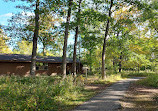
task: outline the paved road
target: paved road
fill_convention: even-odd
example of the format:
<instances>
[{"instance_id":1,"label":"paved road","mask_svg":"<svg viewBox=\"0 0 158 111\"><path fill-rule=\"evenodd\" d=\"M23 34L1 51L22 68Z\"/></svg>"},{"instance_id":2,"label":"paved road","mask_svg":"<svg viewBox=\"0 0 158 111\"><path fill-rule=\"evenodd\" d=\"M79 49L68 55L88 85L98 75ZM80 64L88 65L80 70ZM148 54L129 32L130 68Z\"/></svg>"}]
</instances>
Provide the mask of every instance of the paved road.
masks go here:
<instances>
[{"instance_id":1,"label":"paved road","mask_svg":"<svg viewBox=\"0 0 158 111\"><path fill-rule=\"evenodd\" d=\"M125 93L125 92L129 86L130 83L140 79L142 78L138 77L136 78L132 78L124 80L122 80L114 84L107 88L101 93L90 99L90 100L79 106L74 110L72 111L117 111L120 107L121 109L121 106L119 102L119 101L123 96Z\"/></svg>"}]
</instances>

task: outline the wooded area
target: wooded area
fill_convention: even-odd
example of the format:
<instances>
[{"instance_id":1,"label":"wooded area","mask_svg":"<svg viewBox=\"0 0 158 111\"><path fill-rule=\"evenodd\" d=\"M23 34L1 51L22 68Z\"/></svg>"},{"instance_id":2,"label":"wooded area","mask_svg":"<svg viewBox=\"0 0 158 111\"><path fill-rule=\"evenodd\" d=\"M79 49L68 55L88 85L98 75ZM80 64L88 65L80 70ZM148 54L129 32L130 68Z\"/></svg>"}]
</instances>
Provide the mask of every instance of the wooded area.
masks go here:
<instances>
[{"instance_id":1,"label":"wooded area","mask_svg":"<svg viewBox=\"0 0 158 111\"><path fill-rule=\"evenodd\" d=\"M9 111L7 110L28 111L51 111L66 111L75 109L75 107L85 103L81 109L88 110L93 110L97 109L102 110L109 110L109 106L113 110L118 110L122 111L127 110L157 110L158 96L158 26L158 0L3 0L7 4L15 2L17 6L18 12L13 14L9 20L7 25L0 24L0 110ZM102 94L94 98L98 93ZM83 71L82 72L82 67L87 70ZM90 100L88 103L84 101Z\"/></svg>"},{"instance_id":2,"label":"wooded area","mask_svg":"<svg viewBox=\"0 0 158 111\"><path fill-rule=\"evenodd\" d=\"M32 54L31 75L35 75L36 67L36 55L47 56L56 56L63 57L62 70L63 78L67 77L66 76L66 57L73 58L73 70L72 74L76 76L76 61L77 59L81 60L82 64L89 66L89 73L93 74L97 73L102 75L102 79L106 79L106 73L109 71L114 74L118 72L125 71L158 71L158 4L157 0L20 0L24 2L24 5L19 5L16 7L22 10L20 13L13 14L12 18L9 20L9 24L6 26L1 25L0 34L0 53L28 54ZM68 38L74 36L74 44L68 44ZM8 0L9 3L13 0Z\"/></svg>"}]
</instances>

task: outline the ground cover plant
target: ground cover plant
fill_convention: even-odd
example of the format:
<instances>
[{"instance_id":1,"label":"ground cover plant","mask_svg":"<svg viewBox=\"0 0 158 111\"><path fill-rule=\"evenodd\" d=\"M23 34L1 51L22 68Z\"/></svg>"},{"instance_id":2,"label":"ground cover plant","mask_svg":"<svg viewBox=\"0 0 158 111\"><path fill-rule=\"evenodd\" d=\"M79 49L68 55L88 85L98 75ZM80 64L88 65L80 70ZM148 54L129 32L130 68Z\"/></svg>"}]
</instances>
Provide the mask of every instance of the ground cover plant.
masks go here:
<instances>
[{"instance_id":1,"label":"ground cover plant","mask_svg":"<svg viewBox=\"0 0 158 111\"><path fill-rule=\"evenodd\" d=\"M123 79L121 75L122 74L112 74L110 75L111 74L107 75L107 76L104 80L101 78L102 77L97 75L93 76L89 76L88 81L89 79L90 83L97 84L106 84L115 82L119 80Z\"/></svg>"},{"instance_id":2,"label":"ground cover plant","mask_svg":"<svg viewBox=\"0 0 158 111\"><path fill-rule=\"evenodd\" d=\"M28 77L18 77L12 76L10 77L1 77L0 80L0 101L1 107L0 105L0 110L6 110L4 111L13 110L58 110L62 110L63 107L61 106L65 106L67 104L66 102L71 99L72 100L77 97L80 93L81 88L83 87L81 85L77 80L75 85L73 82L73 78L71 77L66 78L65 80L61 80L60 77L34 77L36 78Z\"/></svg>"},{"instance_id":3,"label":"ground cover plant","mask_svg":"<svg viewBox=\"0 0 158 111\"><path fill-rule=\"evenodd\" d=\"M87 78L87 82L86 83L86 78L82 76L79 76L74 79L72 76L68 76L67 78L63 80L61 76L53 77L44 76L38 77L29 77L9 76L1 76L0 79L0 110L6 111L11 110L24 110L28 111L33 110L31 111L38 110L45 110L62 111L69 110L89 99L95 95L97 93L103 89L109 84L114 81L119 80L117 74L116 76L112 75L111 76L109 75L106 81L101 81L101 78L97 78L97 76L91 76ZM113 77L112 81L108 81L112 79Z\"/></svg>"},{"instance_id":4,"label":"ground cover plant","mask_svg":"<svg viewBox=\"0 0 158 111\"><path fill-rule=\"evenodd\" d=\"M138 81L137 84L138 84L146 86L157 87L158 89L158 74L149 74L146 78Z\"/></svg>"}]
</instances>

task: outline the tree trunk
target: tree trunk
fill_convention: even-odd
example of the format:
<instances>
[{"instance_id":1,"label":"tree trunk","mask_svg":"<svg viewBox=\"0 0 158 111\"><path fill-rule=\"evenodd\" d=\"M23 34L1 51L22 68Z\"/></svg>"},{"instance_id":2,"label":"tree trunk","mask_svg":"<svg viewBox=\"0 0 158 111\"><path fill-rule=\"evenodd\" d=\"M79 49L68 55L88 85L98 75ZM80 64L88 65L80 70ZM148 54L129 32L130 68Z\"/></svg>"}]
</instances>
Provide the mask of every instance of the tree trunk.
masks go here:
<instances>
[{"instance_id":1,"label":"tree trunk","mask_svg":"<svg viewBox=\"0 0 158 111\"><path fill-rule=\"evenodd\" d=\"M67 46L67 42L68 36L69 26L71 14L71 7L73 0L69 0L69 6L67 18L65 30L64 42L63 51L63 57L62 64L62 68L63 80L66 76L66 56Z\"/></svg>"},{"instance_id":2,"label":"tree trunk","mask_svg":"<svg viewBox=\"0 0 158 111\"><path fill-rule=\"evenodd\" d=\"M109 14L108 15L106 27L104 40L102 54L102 79L105 79L106 75L105 68L105 55L106 47L107 35L108 35L110 20L112 11L111 13L111 9L113 5L113 0L111 0L109 11Z\"/></svg>"},{"instance_id":3,"label":"tree trunk","mask_svg":"<svg viewBox=\"0 0 158 111\"><path fill-rule=\"evenodd\" d=\"M45 56L46 56L45 48L46 48L45 44L43 42L43 53L42 51L44 57Z\"/></svg>"},{"instance_id":4,"label":"tree trunk","mask_svg":"<svg viewBox=\"0 0 158 111\"><path fill-rule=\"evenodd\" d=\"M80 0L79 2L79 6L78 13L79 15L77 15L77 25L75 35L74 47L73 60L73 75L76 76L76 61L77 57L76 56L77 46L77 42L79 30L79 28L80 17L80 13L81 1L83 0Z\"/></svg>"},{"instance_id":5,"label":"tree trunk","mask_svg":"<svg viewBox=\"0 0 158 111\"><path fill-rule=\"evenodd\" d=\"M122 52L121 52L119 64L119 72L121 72L122 68Z\"/></svg>"},{"instance_id":6,"label":"tree trunk","mask_svg":"<svg viewBox=\"0 0 158 111\"><path fill-rule=\"evenodd\" d=\"M37 43L39 32L39 0L36 0L36 4L35 15L35 27L33 41L32 57L31 60L31 66L30 75L35 76L36 68L36 57L37 47Z\"/></svg>"},{"instance_id":7,"label":"tree trunk","mask_svg":"<svg viewBox=\"0 0 158 111\"><path fill-rule=\"evenodd\" d=\"M78 73L80 74L82 70L81 67L80 57L81 59L80 55L81 49L81 41L79 40L80 41L79 44L79 65L78 69L79 67Z\"/></svg>"},{"instance_id":8,"label":"tree trunk","mask_svg":"<svg viewBox=\"0 0 158 111\"><path fill-rule=\"evenodd\" d=\"M90 49L90 73L92 73L92 49Z\"/></svg>"},{"instance_id":9,"label":"tree trunk","mask_svg":"<svg viewBox=\"0 0 158 111\"><path fill-rule=\"evenodd\" d=\"M119 72L121 72L121 62L119 60ZM120 32L121 31L117 31L117 35L116 35L118 39ZM121 50L121 43L119 39L119 44L120 48L119 46L120 49L118 50ZM120 57L122 60L121 54ZM122 53L122 52L121 51L121 53Z\"/></svg>"},{"instance_id":10,"label":"tree trunk","mask_svg":"<svg viewBox=\"0 0 158 111\"><path fill-rule=\"evenodd\" d=\"M114 56L113 58L113 69L114 73L117 73L115 65L116 65L115 61L116 63L115 58Z\"/></svg>"},{"instance_id":11,"label":"tree trunk","mask_svg":"<svg viewBox=\"0 0 158 111\"><path fill-rule=\"evenodd\" d=\"M138 65L138 74L139 72L139 63Z\"/></svg>"},{"instance_id":12,"label":"tree trunk","mask_svg":"<svg viewBox=\"0 0 158 111\"><path fill-rule=\"evenodd\" d=\"M76 27L76 31L75 38L74 47L73 60L73 75L76 76L76 58L77 60L76 55L77 45L78 31L78 26Z\"/></svg>"}]
</instances>

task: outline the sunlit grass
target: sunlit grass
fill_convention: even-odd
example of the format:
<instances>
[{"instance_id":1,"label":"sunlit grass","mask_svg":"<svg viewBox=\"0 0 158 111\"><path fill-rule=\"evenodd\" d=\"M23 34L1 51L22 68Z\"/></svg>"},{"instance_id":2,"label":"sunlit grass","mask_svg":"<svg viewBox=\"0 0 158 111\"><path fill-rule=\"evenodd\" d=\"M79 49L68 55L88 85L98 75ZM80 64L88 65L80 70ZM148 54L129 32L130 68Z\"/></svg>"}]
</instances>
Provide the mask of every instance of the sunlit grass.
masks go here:
<instances>
[{"instance_id":1,"label":"sunlit grass","mask_svg":"<svg viewBox=\"0 0 158 111\"><path fill-rule=\"evenodd\" d=\"M155 72L150 72L140 71L139 73L137 72L131 72L125 71L120 73L123 78L127 78L136 77L145 77L149 76L153 74L155 74Z\"/></svg>"},{"instance_id":2,"label":"sunlit grass","mask_svg":"<svg viewBox=\"0 0 158 111\"><path fill-rule=\"evenodd\" d=\"M79 82L79 80L76 81L76 83L74 83L74 80L72 76L68 77L64 80L60 80L62 79L59 77L34 77L36 78L28 77L17 77L14 76L10 77L1 77L0 80L0 106L0 110L6 110L4 111L13 110L49 110L58 111L67 109L68 103L67 101L69 101L77 99L79 97L80 93L83 88Z\"/></svg>"},{"instance_id":3,"label":"sunlit grass","mask_svg":"<svg viewBox=\"0 0 158 111\"><path fill-rule=\"evenodd\" d=\"M101 74L88 75L86 79L85 75L81 75L75 78L74 78L70 75L64 80L59 76L52 77L48 76L31 77L7 76L1 76L0 79L0 110L8 111L9 110L27 110L31 111L38 110L45 110L62 111L66 111L71 109L80 104L81 104L89 99L98 93L101 89L86 88L85 86L89 85L93 87L93 86L97 85L97 88L101 87L103 88L109 84L125 78L122 77L122 73L117 73L119 74L107 74L107 76L105 80L101 80ZM150 77L140 82L143 84L149 84L153 86L157 87L158 79L156 79L158 76L155 74L154 76L150 76L151 74L144 73L139 74L135 73L126 74L127 76L130 75L137 76L140 74L140 76L148 76Z\"/></svg>"},{"instance_id":4,"label":"sunlit grass","mask_svg":"<svg viewBox=\"0 0 158 111\"><path fill-rule=\"evenodd\" d=\"M69 110L82 103L94 96L94 95L98 92L90 89L85 89L84 86L85 82L89 84L96 84L100 83L105 84L113 82L120 79L120 75L109 75L106 80L102 81L100 77L96 76L88 76L87 80L86 82L86 78L82 76L78 76L77 78L73 78L72 76L68 76L65 80L62 80L62 78L58 76L54 77L42 76L44 77L33 77L35 78L30 77L26 77L12 76L11 77L7 76L1 76L0 79L0 110L6 111L11 110L27 110L31 111L38 110L45 110L62 111Z\"/></svg>"},{"instance_id":5,"label":"sunlit grass","mask_svg":"<svg viewBox=\"0 0 158 111\"><path fill-rule=\"evenodd\" d=\"M139 84L147 86L158 87L158 74L149 74L146 78L138 81L137 84Z\"/></svg>"},{"instance_id":6,"label":"sunlit grass","mask_svg":"<svg viewBox=\"0 0 158 111\"><path fill-rule=\"evenodd\" d=\"M88 83L102 84L106 84L115 82L119 80L123 79L121 75L122 74L110 74L112 75L107 75L105 79L104 80L101 78L102 77L97 75L93 76L89 76L88 79Z\"/></svg>"}]
</instances>

